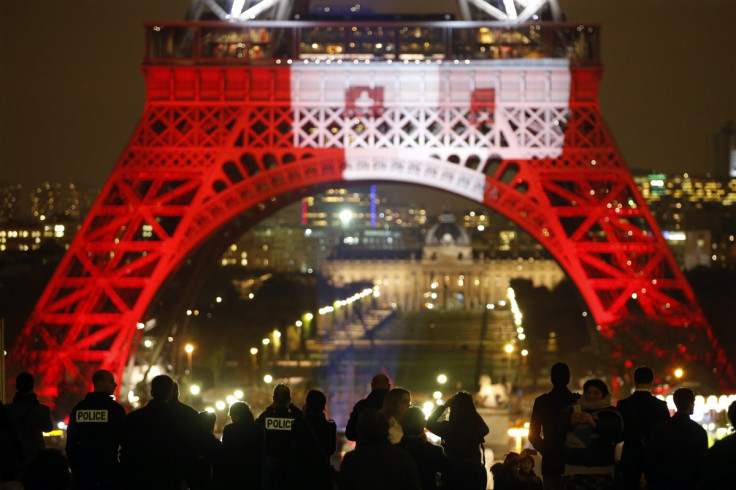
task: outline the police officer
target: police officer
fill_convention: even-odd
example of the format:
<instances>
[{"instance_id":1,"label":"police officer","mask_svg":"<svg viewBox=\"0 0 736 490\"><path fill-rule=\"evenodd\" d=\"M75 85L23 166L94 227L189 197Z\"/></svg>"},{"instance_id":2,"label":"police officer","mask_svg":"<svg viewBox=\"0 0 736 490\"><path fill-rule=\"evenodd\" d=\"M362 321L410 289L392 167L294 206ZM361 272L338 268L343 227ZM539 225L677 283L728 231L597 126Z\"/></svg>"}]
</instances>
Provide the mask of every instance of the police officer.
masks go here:
<instances>
[{"instance_id":1,"label":"police officer","mask_svg":"<svg viewBox=\"0 0 736 490\"><path fill-rule=\"evenodd\" d=\"M288 474L290 450L294 441L292 430L292 425L295 418L302 418L302 412L291 403L290 389L285 384L278 384L273 391L273 403L258 418L256 422L265 429L264 468L264 478L266 489L271 490L281 490L289 487Z\"/></svg>"},{"instance_id":2,"label":"police officer","mask_svg":"<svg viewBox=\"0 0 736 490\"><path fill-rule=\"evenodd\" d=\"M118 450L122 433L122 426L126 413L122 406L111 398L117 385L111 372L99 369L92 377L94 391L87 394L85 398L75 406L71 413L68 427L66 452L73 475L74 488L79 490L96 489L113 489L120 488L120 482L118 462Z\"/></svg>"}]
</instances>

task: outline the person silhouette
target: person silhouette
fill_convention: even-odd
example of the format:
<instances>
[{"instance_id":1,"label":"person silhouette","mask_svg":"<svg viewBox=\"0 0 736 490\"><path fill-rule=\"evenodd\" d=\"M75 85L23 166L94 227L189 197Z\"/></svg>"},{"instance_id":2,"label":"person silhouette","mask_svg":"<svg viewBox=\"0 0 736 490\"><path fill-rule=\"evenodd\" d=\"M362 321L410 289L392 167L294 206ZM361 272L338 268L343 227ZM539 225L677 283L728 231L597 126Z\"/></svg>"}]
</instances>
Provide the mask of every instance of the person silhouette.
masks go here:
<instances>
[{"instance_id":1,"label":"person silhouette","mask_svg":"<svg viewBox=\"0 0 736 490\"><path fill-rule=\"evenodd\" d=\"M545 490L559 490L561 487L565 464L564 456L565 440L568 424L568 416L566 412L566 408L573 405L580 398L579 394L571 392L567 387L570 381L570 373L568 365L559 361L551 367L550 376L553 387L551 391L536 398L531 413L529 435L528 439L532 445L542 456L541 473Z\"/></svg>"},{"instance_id":2,"label":"person silhouette","mask_svg":"<svg viewBox=\"0 0 736 490\"><path fill-rule=\"evenodd\" d=\"M649 367L640 366L634 372L635 391L628 397L618 401L616 406L624 420L623 445L620 463L622 484L623 490L638 490L642 484L642 477L644 473L644 441L652 429L659 421L670 417L666 402L657 398L651 394L652 385L654 380L654 373Z\"/></svg>"}]
</instances>

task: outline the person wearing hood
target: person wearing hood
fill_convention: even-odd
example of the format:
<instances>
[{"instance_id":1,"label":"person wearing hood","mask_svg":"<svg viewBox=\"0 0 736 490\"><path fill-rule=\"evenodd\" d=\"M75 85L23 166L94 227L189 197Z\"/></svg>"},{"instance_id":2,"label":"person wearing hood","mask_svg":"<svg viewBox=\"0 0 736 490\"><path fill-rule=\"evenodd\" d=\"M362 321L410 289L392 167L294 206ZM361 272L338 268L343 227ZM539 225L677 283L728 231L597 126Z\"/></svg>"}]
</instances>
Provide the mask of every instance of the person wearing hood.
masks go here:
<instances>
[{"instance_id":1,"label":"person wearing hood","mask_svg":"<svg viewBox=\"0 0 736 490\"><path fill-rule=\"evenodd\" d=\"M16 391L12 403L5 406L8 414L19 430L26 463L32 460L39 451L45 448L45 443L42 432L49 432L54 429L50 416L50 408L40 403L33 390L35 381L34 376L27 372L21 372L16 378Z\"/></svg>"},{"instance_id":2,"label":"person wearing hood","mask_svg":"<svg viewBox=\"0 0 736 490\"><path fill-rule=\"evenodd\" d=\"M620 440L623 429L623 419L618 411L611 404L611 394L605 382L598 379L590 379L583 386L583 397L572 407L569 420L569 426L565 441L565 461L564 480L566 490L610 490L614 489L615 446Z\"/></svg>"}]
</instances>

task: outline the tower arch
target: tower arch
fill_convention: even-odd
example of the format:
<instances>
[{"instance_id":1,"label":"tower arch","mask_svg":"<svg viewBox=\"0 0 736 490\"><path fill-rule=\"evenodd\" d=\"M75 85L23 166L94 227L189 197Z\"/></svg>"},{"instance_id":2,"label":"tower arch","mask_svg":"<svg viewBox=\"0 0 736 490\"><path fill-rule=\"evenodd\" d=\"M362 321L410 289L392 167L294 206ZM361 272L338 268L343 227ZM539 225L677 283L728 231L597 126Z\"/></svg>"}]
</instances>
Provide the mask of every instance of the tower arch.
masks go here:
<instances>
[{"instance_id":1,"label":"tower arch","mask_svg":"<svg viewBox=\"0 0 736 490\"><path fill-rule=\"evenodd\" d=\"M714 343L711 362L730 377L730 369L652 216L638 192L599 110L597 89L602 70L598 56L598 27L551 23L509 25L487 22L353 21L269 21L240 24L200 22L151 23L146 26L147 48L143 69L148 93L143 115L99 197L32 314L12 352L13 366L44 366L40 394L53 400L61 384L83 385L92 370L105 367L120 377L131 352L136 349L140 323L159 286L206 238L245 212L264 214L327 185L383 181L421 185L447 191L488 206L520 225L549 251L578 286L604 336L616 322L633 314L664 318L675 328L703 329ZM415 43L416 35L437 42Z\"/></svg>"}]
</instances>

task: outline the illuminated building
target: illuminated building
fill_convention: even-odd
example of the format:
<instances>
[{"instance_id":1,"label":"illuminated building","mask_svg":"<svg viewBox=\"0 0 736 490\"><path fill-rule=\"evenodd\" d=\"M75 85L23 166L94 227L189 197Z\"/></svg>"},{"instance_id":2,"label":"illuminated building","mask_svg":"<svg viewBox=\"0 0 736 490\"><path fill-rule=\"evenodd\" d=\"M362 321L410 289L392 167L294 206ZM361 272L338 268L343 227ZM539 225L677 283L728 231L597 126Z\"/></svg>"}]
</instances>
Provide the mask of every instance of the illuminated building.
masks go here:
<instances>
[{"instance_id":1,"label":"illuminated building","mask_svg":"<svg viewBox=\"0 0 736 490\"><path fill-rule=\"evenodd\" d=\"M689 174L677 175L668 175L660 173L635 176L635 180L653 215L664 231L663 235L667 240L681 267L688 269L700 266L729 267L736 267L736 246L733 239L736 234L736 178L726 179L693 176Z\"/></svg>"},{"instance_id":2,"label":"illuminated building","mask_svg":"<svg viewBox=\"0 0 736 490\"><path fill-rule=\"evenodd\" d=\"M335 287L343 287L353 283L371 282L381 290L381 301L385 306L409 311L423 309L456 310L468 310L504 299L511 279L517 278L531 280L534 285L552 288L566 276L554 260L524 259L491 259L474 253L469 234L455 222L455 216L445 212L426 234L424 242L420 249L384 252L359 247L341 246L336 253L324 260L322 270L324 276L330 278Z\"/></svg>"},{"instance_id":3,"label":"illuminated building","mask_svg":"<svg viewBox=\"0 0 736 490\"><path fill-rule=\"evenodd\" d=\"M68 248L78 228L79 224L69 223L65 224L61 223L24 223L12 221L0 224L0 252L26 252L39 249L47 240L53 241L64 248Z\"/></svg>"}]
</instances>

